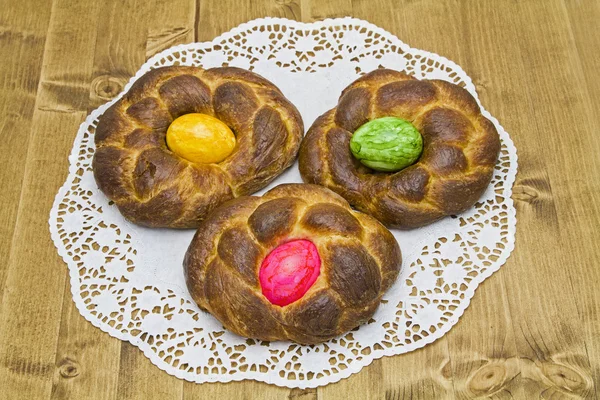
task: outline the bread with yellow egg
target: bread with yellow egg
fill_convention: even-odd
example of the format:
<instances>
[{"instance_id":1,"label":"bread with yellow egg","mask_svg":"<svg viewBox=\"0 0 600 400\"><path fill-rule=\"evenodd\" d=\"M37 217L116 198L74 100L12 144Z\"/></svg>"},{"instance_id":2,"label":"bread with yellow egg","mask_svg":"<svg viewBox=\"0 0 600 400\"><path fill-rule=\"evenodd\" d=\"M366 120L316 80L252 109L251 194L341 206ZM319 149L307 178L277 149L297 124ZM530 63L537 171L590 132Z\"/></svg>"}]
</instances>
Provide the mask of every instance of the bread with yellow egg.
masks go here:
<instances>
[{"instance_id":1,"label":"bread with yellow egg","mask_svg":"<svg viewBox=\"0 0 600 400\"><path fill-rule=\"evenodd\" d=\"M187 251L184 261L185 276L192 298L201 308L210 312L228 329L242 336L266 340L290 340L302 343L318 343L342 334L369 320L377 308L383 295L397 279L401 265L401 251L393 235L376 219L352 209L345 200L333 192L320 186L305 184L284 184L274 188L261 197L247 196L232 200L215 209L201 224Z\"/></svg>"},{"instance_id":2,"label":"bread with yellow egg","mask_svg":"<svg viewBox=\"0 0 600 400\"><path fill-rule=\"evenodd\" d=\"M127 219L137 224L154 227L188 228L197 226L213 208L229 199L250 194L264 187L294 162L303 132L303 124L299 112L274 84L256 74L246 70L230 67L207 69L189 66L170 66L151 70L137 80L124 95L101 115L95 133L96 151L93 160L94 176L99 187Z\"/></svg>"}]
</instances>

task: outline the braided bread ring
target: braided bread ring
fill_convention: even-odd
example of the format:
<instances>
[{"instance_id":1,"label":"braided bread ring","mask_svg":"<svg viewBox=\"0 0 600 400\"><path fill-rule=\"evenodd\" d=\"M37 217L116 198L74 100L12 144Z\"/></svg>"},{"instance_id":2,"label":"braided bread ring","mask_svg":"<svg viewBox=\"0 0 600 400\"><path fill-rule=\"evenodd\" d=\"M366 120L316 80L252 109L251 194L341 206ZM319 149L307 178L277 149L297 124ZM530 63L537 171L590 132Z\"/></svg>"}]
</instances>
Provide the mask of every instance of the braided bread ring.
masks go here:
<instances>
[{"instance_id":1,"label":"braided bread ring","mask_svg":"<svg viewBox=\"0 0 600 400\"><path fill-rule=\"evenodd\" d=\"M400 249L392 234L374 218L353 210L345 200L329 190L320 186L304 184L284 184L276 187L261 197L242 197L228 202L213 211L201 224L185 256L184 265L187 284L193 299L201 308L209 311L228 329L240 335L265 340L291 340L302 343L317 343L339 335L367 321L374 313L384 292L392 285L398 275L401 263ZM320 275L310 289L298 300L284 307L273 305L262 294L258 276L262 260L274 247L294 239L308 239L317 247L322 262Z\"/></svg>"},{"instance_id":2,"label":"braided bread ring","mask_svg":"<svg viewBox=\"0 0 600 400\"><path fill-rule=\"evenodd\" d=\"M96 151L93 161L94 176L99 187L116 204L123 215L134 223L153 227L194 228L215 207L225 201L238 196L250 194L264 187L292 163L295 159L303 132L303 124L299 112L271 82L249 71L230 67L204 70L198 67L172 66L152 70L136 81L127 93L101 116L95 134ZM232 154L218 164L198 164L183 159L168 149L165 138L168 127L175 118L187 113L202 113L216 117L229 126L235 134L237 142Z\"/></svg>"},{"instance_id":3,"label":"braided bread ring","mask_svg":"<svg viewBox=\"0 0 600 400\"><path fill-rule=\"evenodd\" d=\"M320 117L314 122L302 143L299 158L300 171L304 181L325 186L342 196L358 209L375 217L387 226L406 229L424 226L445 216L461 213L473 205L483 193L491 180L500 148L499 137L493 123L483 116L475 99L464 88L442 80L418 80L404 73L380 68L363 76L344 89L337 106ZM367 121L391 115L410 121L422 134L424 147L422 155L416 163L396 173L377 173L366 167L353 157L349 145L353 132Z\"/></svg>"}]
</instances>

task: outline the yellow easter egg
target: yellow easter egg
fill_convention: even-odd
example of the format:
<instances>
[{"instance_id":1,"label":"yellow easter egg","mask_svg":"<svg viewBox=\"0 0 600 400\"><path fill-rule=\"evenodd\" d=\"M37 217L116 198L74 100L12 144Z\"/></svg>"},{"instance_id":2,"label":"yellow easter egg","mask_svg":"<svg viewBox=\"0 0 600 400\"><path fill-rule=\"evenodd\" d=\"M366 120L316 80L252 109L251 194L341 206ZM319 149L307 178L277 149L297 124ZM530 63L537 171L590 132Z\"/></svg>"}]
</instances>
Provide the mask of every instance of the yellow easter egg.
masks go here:
<instances>
[{"instance_id":1,"label":"yellow easter egg","mask_svg":"<svg viewBox=\"0 0 600 400\"><path fill-rule=\"evenodd\" d=\"M229 127L218 119L205 114L195 113L181 115L171 123L167 131L166 137L167 145L171 151L183 158L195 163L217 163L222 161L231 154L236 144L236 140L235 136Z\"/></svg>"}]
</instances>

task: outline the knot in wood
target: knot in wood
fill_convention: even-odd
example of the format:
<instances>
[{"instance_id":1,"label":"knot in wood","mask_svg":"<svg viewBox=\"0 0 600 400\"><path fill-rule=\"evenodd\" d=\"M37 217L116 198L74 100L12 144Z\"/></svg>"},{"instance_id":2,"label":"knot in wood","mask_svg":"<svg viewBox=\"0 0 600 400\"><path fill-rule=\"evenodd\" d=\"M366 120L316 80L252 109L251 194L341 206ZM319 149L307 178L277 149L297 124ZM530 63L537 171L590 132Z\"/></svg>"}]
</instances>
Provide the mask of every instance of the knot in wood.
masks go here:
<instances>
[{"instance_id":1,"label":"knot in wood","mask_svg":"<svg viewBox=\"0 0 600 400\"><path fill-rule=\"evenodd\" d=\"M92 81L91 88L93 95L94 95L104 100L110 100L117 96L123 89L125 82L124 80L113 76L107 75L102 75L97 77Z\"/></svg>"},{"instance_id":2,"label":"knot in wood","mask_svg":"<svg viewBox=\"0 0 600 400\"><path fill-rule=\"evenodd\" d=\"M541 366L542 373L561 391L571 394L575 393L580 394L586 393L591 387L591 378L583 375L579 372L572 368L561 364L551 363L547 363Z\"/></svg>"},{"instance_id":3,"label":"knot in wood","mask_svg":"<svg viewBox=\"0 0 600 400\"><path fill-rule=\"evenodd\" d=\"M525 185L518 184L514 186L513 192L513 196L514 200L529 203L534 203L538 199L539 195L536 189L532 187Z\"/></svg>"},{"instance_id":4,"label":"knot in wood","mask_svg":"<svg viewBox=\"0 0 600 400\"><path fill-rule=\"evenodd\" d=\"M478 396L482 396L484 395L488 396L500 390L505 384L508 373L507 369L503 363L492 363L484 366L475 372L468 383L468 387L470 391Z\"/></svg>"},{"instance_id":5,"label":"knot in wood","mask_svg":"<svg viewBox=\"0 0 600 400\"><path fill-rule=\"evenodd\" d=\"M60 375L64 378L74 378L80 374L79 364L75 361L66 357L64 360L62 360L58 367Z\"/></svg>"}]
</instances>

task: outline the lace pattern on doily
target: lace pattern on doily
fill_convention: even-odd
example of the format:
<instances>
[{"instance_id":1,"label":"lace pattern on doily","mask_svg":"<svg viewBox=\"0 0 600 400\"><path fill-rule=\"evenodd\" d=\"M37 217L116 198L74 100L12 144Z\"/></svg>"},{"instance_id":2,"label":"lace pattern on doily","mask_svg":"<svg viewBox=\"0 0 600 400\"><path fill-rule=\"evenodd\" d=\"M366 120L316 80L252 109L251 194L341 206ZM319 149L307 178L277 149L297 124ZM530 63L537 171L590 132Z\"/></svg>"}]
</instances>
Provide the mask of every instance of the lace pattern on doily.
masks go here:
<instances>
[{"instance_id":1,"label":"lace pattern on doily","mask_svg":"<svg viewBox=\"0 0 600 400\"><path fill-rule=\"evenodd\" d=\"M516 222L515 209L510 197L517 167L516 150L509 136L486 110L482 113L496 125L502 141L501 153L491 185L477 204L469 211L414 231L394 231L403 251L404 265L399 278L369 323L342 336L319 345L306 346L285 342L268 343L241 338L225 330L212 316L198 310L186 291L181 264L183 255L193 235L193 231L151 230L127 223L97 188L90 168L94 147L93 137L98 118L112 102L92 112L80 127L70 156L69 176L57 195L49 220L53 241L69 268L73 298L82 315L105 332L136 345L161 369L186 380L200 382L252 379L289 387L308 388L338 381L383 356L405 353L424 346L443 336L458 320L468 306L477 286L504 263L513 249ZM381 66L405 71L419 78L444 79L463 86L477 97L471 80L460 67L440 56L408 47L396 37L367 22L350 18L329 20L306 24L283 19L267 18L246 23L210 42L176 46L158 54L145 63L124 90L152 67L177 64L210 67L228 65L254 70L272 80L300 110L307 128L317 116L334 106L341 90L358 76ZM272 184L301 181L295 164Z\"/></svg>"}]
</instances>

